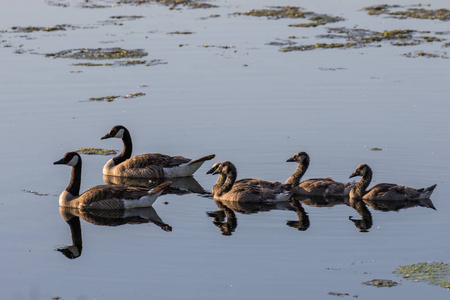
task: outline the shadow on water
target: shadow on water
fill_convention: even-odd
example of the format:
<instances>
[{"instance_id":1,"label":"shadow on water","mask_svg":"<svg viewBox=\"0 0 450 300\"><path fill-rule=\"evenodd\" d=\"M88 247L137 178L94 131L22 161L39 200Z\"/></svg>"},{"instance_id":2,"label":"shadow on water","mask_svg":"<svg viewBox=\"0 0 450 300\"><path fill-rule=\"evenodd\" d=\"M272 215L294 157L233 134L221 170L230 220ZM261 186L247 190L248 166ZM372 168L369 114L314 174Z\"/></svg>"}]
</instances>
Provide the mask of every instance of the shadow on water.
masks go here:
<instances>
[{"instance_id":1,"label":"shadow on water","mask_svg":"<svg viewBox=\"0 0 450 300\"><path fill-rule=\"evenodd\" d=\"M194 193L203 195L205 194L209 194L197 181L194 177L190 176L186 177L171 178L170 180L172 183L170 187L165 189L162 194L169 194L182 195ZM107 184L120 184L129 186L134 187L141 187L152 188L157 186L165 181L167 179L153 179L149 180L148 178L132 178L113 176L107 175L103 175L103 181Z\"/></svg>"},{"instance_id":2,"label":"shadow on water","mask_svg":"<svg viewBox=\"0 0 450 300\"><path fill-rule=\"evenodd\" d=\"M82 243L82 236L80 218L95 225L104 226L118 226L126 224L134 224L153 223L163 230L168 232L173 230L171 226L163 222L153 207L139 208L124 210L82 210L74 208L70 208L60 207L60 213L62 218L66 221L70 228L73 244L65 247L57 248L56 250L64 254L67 258L72 259L78 258L81 255L83 246Z\"/></svg>"}]
</instances>

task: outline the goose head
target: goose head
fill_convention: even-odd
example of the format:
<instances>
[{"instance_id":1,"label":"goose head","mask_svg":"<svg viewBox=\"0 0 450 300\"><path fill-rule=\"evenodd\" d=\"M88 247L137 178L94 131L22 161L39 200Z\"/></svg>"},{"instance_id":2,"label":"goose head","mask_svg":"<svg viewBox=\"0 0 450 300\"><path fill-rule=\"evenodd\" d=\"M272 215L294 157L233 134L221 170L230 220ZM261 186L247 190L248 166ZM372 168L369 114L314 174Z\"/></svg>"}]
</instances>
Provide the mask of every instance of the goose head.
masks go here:
<instances>
[{"instance_id":1,"label":"goose head","mask_svg":"<svg viewBox=\"0 0 450 300\"><path fill-rule=\"evenodd\" d=\"M370 167L366 164L360 164L356 169L349 177L350 178L358 176L362 176L363 177L370 171Z\"/></svg>"},{"instance_id":2,"label":"goose head","mask_svg":"<svg viewBox=\"0 0 450 300\"><path fill-rule=\"evenodd\" d=\"M305 152L297 152L293 157L289 158L286 162L296 162L300 164L309 164L310 159L308 154Z\"/></svg>"},{"instance_id":3,"label":"goose head","mask_svg":"<svg viewBox=\"0 0 450 300\"><path fill-rule=\"evenodd\" d=\"M219 174L236 174L236 169L234 165L229 161L225 161L216 166L215 168L215 165L212 167L210 171L214 168L216 169L211 173L212 175Z\"/></svg>"},{"instance_id":4,"label":"goose head","mask_svg":"<svg viewBox=\"0 0 450 300\"><path fill-rule=\"evenodd\" d=\"M81 158L79 154L75 152L67 152L61 159L53 163L55 165L63 164L66 165L74 167L80 164L81 164Z\"/></svg>"},{"instance_id":5,"label":"goose head","mask_svg":"<svg viewBox=\"0 0 450 300\"><path fill-rule=\"evenodd\" d=\"M221 163L219 162L216 163L208 170L206 174L213 174L217 169Z\"/></svg>"},{"instance_id":6,"label":"goose head","mask_svg":"<svg viewBox=\"0 0 450 300\"><path fill-rule=\"evenodd\" d=\"M112 128L109 133L102 137L101 140L111 138L115 138L122 139L124 136L127 131L128 133L128 131L125 127L121 125L117 125Z\"/></svg>"}]
</instances>

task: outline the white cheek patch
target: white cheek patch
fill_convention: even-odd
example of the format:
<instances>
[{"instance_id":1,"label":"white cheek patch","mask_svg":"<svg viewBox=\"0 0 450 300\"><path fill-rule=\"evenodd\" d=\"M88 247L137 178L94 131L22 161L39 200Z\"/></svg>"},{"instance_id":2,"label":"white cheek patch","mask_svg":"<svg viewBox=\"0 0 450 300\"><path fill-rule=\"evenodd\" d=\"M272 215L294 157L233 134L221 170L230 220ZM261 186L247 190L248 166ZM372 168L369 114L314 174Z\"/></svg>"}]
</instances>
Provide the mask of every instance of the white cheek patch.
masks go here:
<instances>
[{"instance_id":1,"label":"white cheek patch","mask_svg":"<svg viewBox=\"0 0 450 300\"><path fill-rule=\"evenodd\" d=\"M68 165L73 167L74 166L78 164L79 158L79 157L75 155L67 164Z\"/></svg>"},{"instance_id":2,"label":"white cheek patch","mask_svg":"<svg viewBox=\"0 0 450 300\"><path fill-rule=\"evenodd\" d=\"M116 134L114 137L117 138L122 139L124 134L124 129L120 129Z\"/></svg>"}]
</instances>

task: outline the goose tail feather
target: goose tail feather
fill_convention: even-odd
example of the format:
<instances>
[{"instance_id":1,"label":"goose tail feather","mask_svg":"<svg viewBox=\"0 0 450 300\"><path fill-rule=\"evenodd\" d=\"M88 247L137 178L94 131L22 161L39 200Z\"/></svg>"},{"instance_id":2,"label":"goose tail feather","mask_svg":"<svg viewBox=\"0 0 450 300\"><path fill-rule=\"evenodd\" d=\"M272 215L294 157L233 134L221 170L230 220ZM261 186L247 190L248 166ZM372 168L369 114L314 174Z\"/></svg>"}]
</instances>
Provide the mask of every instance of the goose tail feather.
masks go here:
<instances>
[{"instance_id":1,"label":"goose tail feather","mask_svg":"<svg viewBox=\"0 0 450 300\"><path fill-rule=\"evenodd\" d=\"M188 165L200 162L202 162L213 159L215 156L215 154L210 154L212 155L209 155L196 159L191 160L188 164Z\"/></svg>"},{"instance_id":2,"label":"goose tail feather","mask_svg":"<svg viewBox=\"0 0 450 300\"><path fill-rule=\"evenodd\" d=\"M150 190L149 193L150 195L154 195L162 192L165 188L169 187L172 183L171 181L167 181L163 183Z\"/></svg>"},{"instance_id":3,"label":"goose tail feather","mask_svg":"<svg viewBox=\"0 0 450 300\"><path fill-rule=\"evenodd\" d=\"M430 198L430 197L437 185L435 184L427 188L423 189L423 191L421 191L420 198L425 199Z\"/></svg>"}]
</instances>

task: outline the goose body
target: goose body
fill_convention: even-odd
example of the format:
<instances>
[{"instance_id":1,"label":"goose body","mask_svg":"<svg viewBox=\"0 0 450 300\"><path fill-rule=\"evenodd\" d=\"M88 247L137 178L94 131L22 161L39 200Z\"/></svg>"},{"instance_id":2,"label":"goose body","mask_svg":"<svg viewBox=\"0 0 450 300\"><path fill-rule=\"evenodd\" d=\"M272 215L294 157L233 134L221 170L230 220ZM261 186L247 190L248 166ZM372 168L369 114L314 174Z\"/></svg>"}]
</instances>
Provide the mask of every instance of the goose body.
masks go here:
<instances>
[{"instance_id":1,"label":"goose body","mask_svg":"<svg viewBox=\"0 0 450 300\"><path fill-rule=\"evenodd\" d=\"M75 152L68 152L58 161L53 164L64 164L72 167L72 171L71 180L67 188L61 194L59 198L59 205L62 207L68 207L82 209L127 209L145 207L150 207L158 197L171 183L170 181L165 182L152 189L144 188L130 187L123 185L98 185L90 188L80 195L81 175L82 163L80 155Z\"/></svg>"},{"instance_id":2,"label":"goose body","mask_svg":"<svg viewBox=\"0 0 450 300\"><path fill-rule=\"evenodd\" d=\"M309 155L305 152L299 152L287 160L287 162L297 162L298 166L293 174L289 177L285 183L292 186L294 194L299 195L329 197L344 197L349 195L352 183L346 184L334 181L330 178L323 178L311 179L300 182L301 179L305 173L309 166L310 160Z\"/></svg>"},{"instance_id":3,"label":"goose body","mask_svg":"<svg viewBox=\"0 0 450 300\"><path fill-rule=\"evenodd\" d=\"M288 201L292 194L289 190L290 187L280 182L272 182L251 178L236 180L237 176L237 171L235 165L228 161L219 164L215 164L206 174L219 174L219 178L213 188L212 192L214 199L222 201L255 202L275 202Z\"/></svg>"},{"instance_id":4,"label":"goose body","mask_svg":"<svg viewBox=\"0 0 450 300\"><path fill-rule=\"evenodd\" d=\"M117 138L122 139L124 146L123 150L119 156L111 159L104 165L103 172L104 175L137 178L159 178L182 177L192 176L194 172L198 170L205 161L213 159L215 156L214 154L195 159L191 159L180 156L173 156L157 153L153 153L143 154L131 157L132 151L132 143L131 136L128 130L123 126L118 125L112 128L109 133L100 139Z\"/></svg>"},{"instance_id":5,"label":"goose body","mask_svg":"<svg viewBox=\"0 0 450 300\"><path fill-rule=\"evenodd\" d=\"M360 164L354 172L350 176L350 178L357 176L361 176L361 178L352 188L350 192L350 198L357 198L365 200L394 200L398 201L411 200L428 199L431 195L436 186L436 184L426 188L417 189L390 183L381 183L374 186L370 189L366 190L371 181L373 173L370 167L366 164Z\"/></svg>"}]
</instances>

